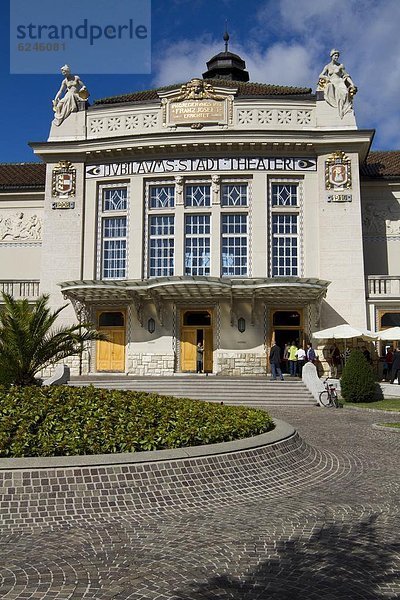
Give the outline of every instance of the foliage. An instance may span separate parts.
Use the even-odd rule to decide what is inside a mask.
[[[131,391],[97,389],[92,386],[76,388],[65,386],[39,388],[33,386],[0,388],[0,457],[52,456],[141,451],[183,447],[227,441],[260,434],[275,428],[271,417],[264,411],[242,407],[234,407]]]
[[[374,375],[370,365],[363,354],[360,350],[355,350],[351,352],[343,371],[341,379],[341,394],[345,401],[357,403],[364,402],[371,402],[375,400],[379,387],[375,381]]]
[[[70,356],[79,354],[85,341],[96,339],[104,339],[103,335],[91,328],[90,324],[84,323],[68,327],[55,327],[55,323],[61,311],[65,309],[67,304],[53,312],[47,305],[49,296],[42,296],[31,306],[26,299],[16,300],[9,294],[3,294],[4,307],[0,310],[0,383],[7,385],[13,384],[20,386],[37,384],[35,377],[44,367],[62,360]]]

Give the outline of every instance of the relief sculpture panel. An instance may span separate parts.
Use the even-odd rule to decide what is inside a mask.
[[[22,212],[12,213],[5,213],[0,213],[0,242],[7,242],[40,241],[42,236],[42,225],[41,220],[36,214],[28,215]]]

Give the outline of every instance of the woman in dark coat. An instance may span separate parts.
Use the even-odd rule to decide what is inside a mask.
[[[393,384],[395,379],[397,378],[398,379],[398,383],[400,386],[400,348],[397,348],[394,353],[393,356],[391,379],[390,383]]]

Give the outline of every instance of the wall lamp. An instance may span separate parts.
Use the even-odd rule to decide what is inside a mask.
[[[148,321],[147,328],[149,333],[152,334],[155,332],[155,321],[153,318],[149,318]]]
[[[238,319],[238,330],[241,334],[242,333],[244,332],[246,328],[246,324],[245,319],[241,317],[241,318]]]

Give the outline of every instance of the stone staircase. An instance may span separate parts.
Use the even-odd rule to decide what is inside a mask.
[[[91,375],[82,377],[72,377],[69,385],[77,386],[84,385],[92,385],[96,387],[151,392],[178,397],[185,397],[212,402],[234,405],[265,406],[276,406],[280,405],[293,406],[315,405],[317,403],[301,380],[287,378],[283,381],[273,381],[265,377],[242,377],[238,378],[200,375],[195,375],[164,377],[135,377],[116,375]]]

